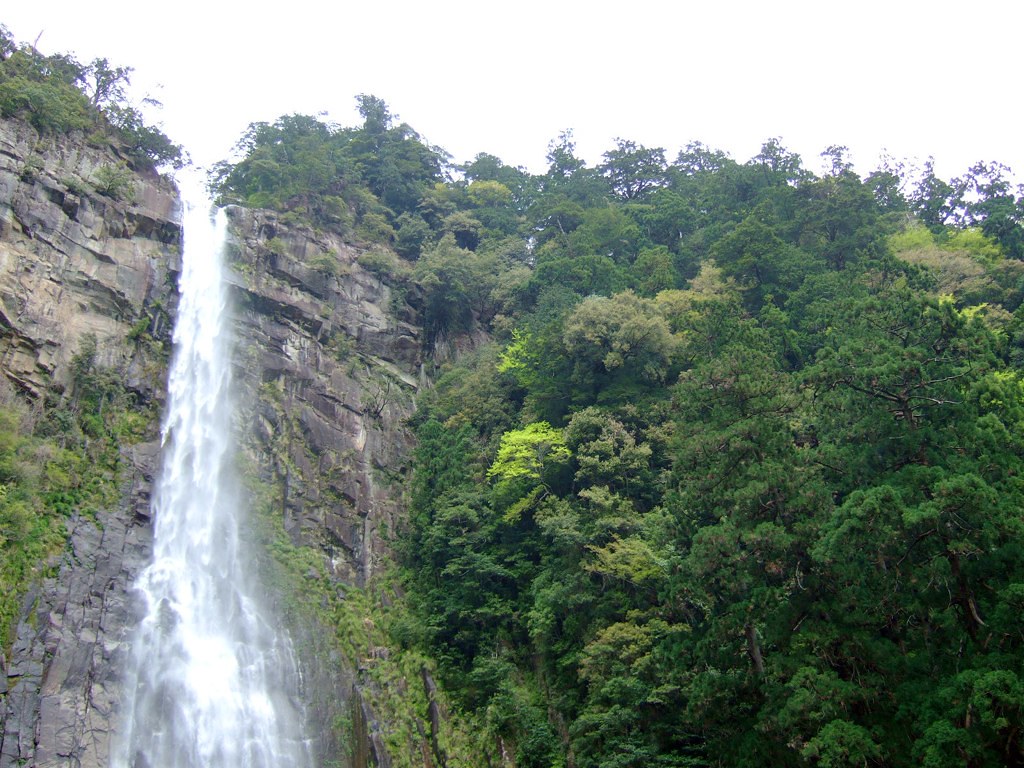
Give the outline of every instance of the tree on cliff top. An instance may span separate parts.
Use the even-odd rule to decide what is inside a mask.
[[[18,45],[5,27],[0,26],[0,116],[24,119],[43,134],[61,134],[93,128],[128,154],[135,164],[152,167],[166,165],[179,168],[185,164],[185,155],[181,147],[175,144],[160,130],[146,123],[140,110],[127,97],[131,67],[112,66],[106,58],[98,58],[86,66],[69,54],[44,55],[30,45]]]

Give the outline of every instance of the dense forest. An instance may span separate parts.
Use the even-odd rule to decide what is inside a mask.
[[[366,245],[363,261],[421,308],[428,349],[481,327],[491,340],[446,369],[420,403],[410,519],[397,544],[412,617],[394,628],[397,641],[432,653],[458,706],[501,742],[518,767],[1024,765],[1022,481],[1024,239],[1022,191],[999,163],[980,163],[950,181],[890,160],[864,178],[853,171],[843,146],[825,149],[820,176],[773,138],[747,163],[695,142],[670,161],[663,150],[620,139],[593,168],[576,156],[570,132],[551,142],[548,171],[537,176],[485,154],[458,166],[370,95],[358,97],[363,125],[345,129],[299,114],[250,126],[237,161],[220,166],[213,182],[223,200],[273,208]]]
[[[408,615],[390,627],[396,643],[432,655],[454,704],[522,768],[621,768],[647,766],[1024,766],[1024,437],[1024,192],[1000,163],[979,163],[952,180],[890,160],[865,177],[853,171],[845,147],[828,146],[816,173],[775,138],[745,163],[697,142],[675,155],[622,138],[592,167],[578,157],[569,131],[550,143],[547,171],[536,175],[485,153],[460,166],[395,117],[379,97],[358,96],[362,125],[343,128],[303,114],[251,125],[235,159],[216,168],[210,181],[221,202],[278,209],[286,220],[342,234],[361,249],[361,261],[419,309],[427,354],[468,336],[478,341],[420,397],[408,524],[395,536]],[[183,154],[123,101],[126,70],[41,55],[0,36],[0,113],[29,120],[41,131],[92,131],[119,143],[130,163],[174,165]],[[57,509],[69,491],[55,470],[32,470],[34,445],[58,440],[80,460],[116,444],[125,415],[94,423],[92,399],[116,400],[113,382],[99,381],[86,348],[76,389],[64,400],[68,429],[0,413],[0,547],[21,536],[49,543],[52,533],[31,532],[33,509]]]

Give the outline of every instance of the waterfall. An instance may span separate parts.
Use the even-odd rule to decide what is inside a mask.
[[[242,508],[230,468],[232,457],[231,343],[226,289],[221,275],[227,221],[222,210],[211,216],[211,205],[200,195],[186,195],[182,273],[166,412],[162,428],[163,462],[153,499],[154,538],[152,563],[142,572],[135,586],[145,605],[144,617],[133,637],[126,676],[123,725],[113,749],[111,764],[117,768],[294,768],[311,765],[307,743],[302,737],[302,706],[297,703],[298,675],[289,640],[259,605],[258,589],[239,539]]]

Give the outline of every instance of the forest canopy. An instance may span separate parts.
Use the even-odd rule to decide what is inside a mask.
[[[430,651],[458,705],[513,754],[516,766],[1024,766],[1024,551],[1024,401],[1022,311],[1024,295],[1024,194],[1003,164],[978,163],[951,180],[889,160],[864,177],[854,171],[844,147],[827,147],[818,174],[775,138],[745,163],[697,142],[675,155],[620,138],[595,167],[578,158],[570,132],[551,142],[546,173],[532,174],[485,153],[459,166],[394,117],[380,98],[359,96],[363,125],[344,129],[298,114],[251,126],[240,144],[240,160],[220,166],[213,181],[223,200],[270,207],[393,254],[373,267],[421,311],[427,342],[483,328],[492,340],[444,370],[420,402],[409,523],[399,536],[404,582],[417,618],[397,640]]]

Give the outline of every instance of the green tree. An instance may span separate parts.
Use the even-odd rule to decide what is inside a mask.
[[[384,205],[397,214],[415,210],[426,191],[442,178],[442,165],[447,159],[443,153],[425,143],[418,134],[405,122],[394,126],[394,119],[385,103],[377,97],[363,94],[357,97],[358,109],[365,122],[360,129],[345,133],[349,140],[346,150],[363,180]]]
[[[564,348],[574,362],[573,380],[578,389],[578,402],[591,402],[596,388],[611,392],[623,387],[624,393],[644,384],[660,384],[667,380],[672,369],[676,350],[676,342],[666,321],[653,302],[626,290],[609,298],[596,296],[584,299],[566,320],[564,331]]]
[[[93,108],[98,110],[110,107],[123,107],[127,100],[125,89],[130,85],[130,76],[133,68],[121,66],[112,66],[106,58],[96,58],[84,69],[84,77],[87,81],[86,93]]]
[[[615,149],[604,152],[604,162],[597,169],[607,178],[613,192],[625,200],[636,200],[644,198],[653,190],[665,184],[666,180],[666,163],[663,148],[647,148],[632,141],[616,138]]]
[[[430,344],[443,334],[468,330],[474,317],[486,321],[493,317],[493,307],[490,301],[498,270],[497,260],[490,254],[475,253],[459,246],[454,235],[448,234],[422,254],[414,267],[413,278],[423,293],[425,341]]]
[[[535,422],[521,429],[508,431],[502,436],[497,455],[487,472],[487,476],[500,482],[506,482],[522,480],[540,481],[547,466],[564,463],[570,458],[570,450],[566,447],[564,435],[546,422]]]
[[[871,260],[881,254],[885,229],[879,219],[879,210],[872,190],[839,160],[834,159],[835,173],[801,185],[800,194],[808,201],[801,208],[801,245],[813,253],[820,255],[831,269],[843,270],[856,258]]]

